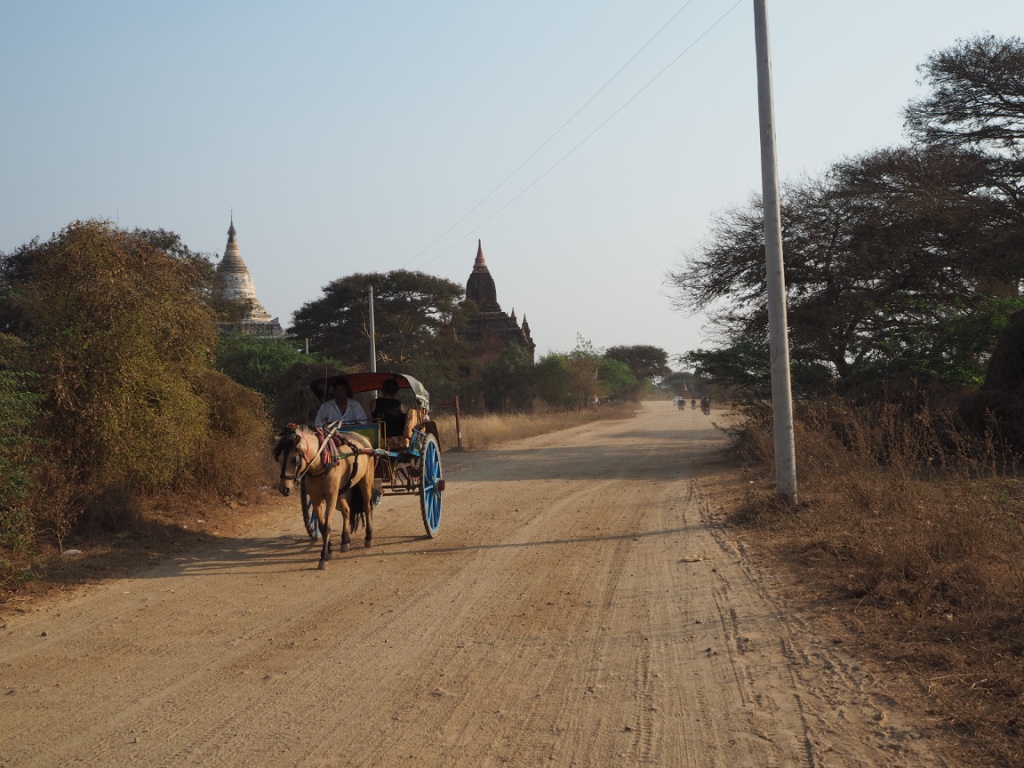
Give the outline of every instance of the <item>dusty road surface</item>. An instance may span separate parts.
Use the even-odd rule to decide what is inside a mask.
[[[843,655],[841,649],[773,597],[769,583],[707,514],[711,479],[701,467],[724,439],[698,411],[677,412],[669,403],[647,403],[633,420],[600,423],[483,452],[445,455],[446,492],[440,538],[425,540],[416,500],[387,498],[378,512],[375,547],[338,556],[323,573],[315,570],[317,553],[304,536],[296,499],[280,500],[269,513],[254,514],[243,537],[219,537],[135,576],[98,586],[5,620],[0,631],[0,766],[636,766],[756,768],[767,766],[934,766],[948,763],[885,694],[885,681]]]

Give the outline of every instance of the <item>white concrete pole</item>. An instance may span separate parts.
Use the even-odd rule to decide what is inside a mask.
[[[755,42],[757,66],[758,102],[760,133],[768,310],[774,441],[777,491],[790,506],[797,504],[797,490],[788,335],[779,192],[770,51],[766,0],[754,0]]]
[[[370,286],[368,299],[369,309],[369,325],[370,347],[370,371],[374,372],[377,370],[376,363],[375,330],[374,305],[374,296],[372,286]]]

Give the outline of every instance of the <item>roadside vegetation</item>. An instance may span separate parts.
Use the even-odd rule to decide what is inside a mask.
[[[0,593],[40,578],[42,565],[69,549],[122,549],[179,540],[198,507],[256,504],[275,471],[268,452],[271,435],[284,424],[309,422],[319,405],[308,382],[325,375],[366,368],[365,295],[371,285],[377,297],[378,367],[419,376],[430,391],[436,414],[460,400],[465,448],[480,448],[497,441],[536,434],[621,412],[596,401],[632,403],[668,372],[666,351],[646,346],[597,349],[581,338],[576,349],[566,353],[549,352],[537,363],[516,343],[499,349],[469,350],[459,340],[461,325],[475,310],[461,287],[441,278],[404,271],[353,275],[328,284],[323,295],[298,311],[291,337],[270,340],[238,333],[246,308],[220,300],[214,260],[189,249],[177,235],[163,230],[123,230],[106,221],[78,221],[43,242],[35,240],[0,256],[0,465]]]
[[[863,644],[881,660],[914,677],[938,705],[932,712],[954,733],[1001,765],[1024,766],[1024,568],[1024,482],[1019,475],[1018,458],[990,436],[977,436],[960,428],[955,413],[883,403],[855,407],[839,397],[804,403],[798,408],[795,428],[800,504],[788,509],[767,482],[749,495],[733,521],[759,531],[777,556],[795,570],[800,583],[818,605],[827,604]],[[770,416],[765,406],[749,410],[739,438],[742,451],[772,477],[774,460]]]
[[[735,431],[740,448],[764,473],[763,491],[752,491],[733,522],[750,527],[767,550],[794,568],[800,584],[887,665],[920,681],[933,715],[992,764],[1024,767],[1024,482],[1021,478],[1024,427],[1024,40],[989,36],[962,41],[929,57],[918,70],[930,93],[905,107],[908,144],[838,161],[821,176],[791,183],[783,192],[783,225],[800,504],[789,509],[774,491],[767,341],[761,200],[726,211],[715,220],[711,236],[668,278],[679,309],[708,311],[721,347],[692,351],[683,361],[715,389],[740,401],[745,420]]]

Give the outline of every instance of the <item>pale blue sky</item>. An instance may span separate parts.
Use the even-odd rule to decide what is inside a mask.
[[[109,218],[124,227],[170,228],[193,249],[222,256],[232,208],[242,254],[263,303],[286,327],[301,304],[319,298],[323,284],[353,272],[419,269],[465,284],[481,237],[502,308],[528,318],[540,354],[573,349],[578,333],[598,347],[653,343],[673,355],[704,344],[700,320],[671,311],[663,278],[707,232],[711,215],[760,191],[752,0],[555,0],[402,2],[36,1],[0,6],[0,250],[8,251],[36,236],[45,239],[74,219]],[[1024,35],[1024,3],[1007,0],[861,0],[768,0],[774,70],[779,163],[782,180],[818,173],[834,160],[903,141],[900,110],[918,91],[916,66],[931,52],[980,33]],[[609,79],[671,19],[671,23],[609,84]],[[548,139],[593,96],[593,100],[547,144]],[[532,155],[530,160],[488,199],[489,194]]]

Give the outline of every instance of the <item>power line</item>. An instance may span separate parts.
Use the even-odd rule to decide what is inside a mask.
[[[627,100],[581,140],[538,177],[488,217],[478,224],[471,230],[460,237],[450,245],[425,262],[422,266],[426,266],[450,251],[470,236],[480,228],[488,223],[496,217],[542,180],[556,168],[565,160],[573,154],[608,123],[637,98],[651,85],[663,75],[675,64],[705,37],[712,31],[741,4],[744,0],[737,0],[729,9],[703,32],[688,46]],[[504,181],[475,207],[429,246],[419,253],[414,259],[430,248],[435,243],[442,238],[470,215],[513,175],[531,158],[539,152],[554,136],[554,134],[547,142],[539,148]],[[681,10],[675,14],[676,16],[686,7],[685,4]],[[575,117],[583,107],[572,116]],[[559,132],[566,126],[564,124]],[[631,61],[636,55],[629,60]],[[588,102],[592,101],[593,97]],[[618,71],[621,72],[622,68]]]
[[[612,82],[694,1],[688,0],[685,4],[671,16],[653,36],[639,49],[588,99],[550,136],[482,199],[465,214],[439,236],[410,259],[403,266],[407,266],[418,258],[446,236],[488,200],[510,180],[557,136]]]

